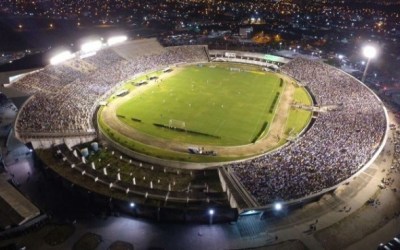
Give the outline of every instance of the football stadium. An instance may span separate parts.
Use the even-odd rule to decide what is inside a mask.
[[[125,36],[84,44],[78,52],[65,51],[53,57],[50,64],[44,68],[20,77],[6,87],[30,94],[20,109],[14,127],[16,137],[32,146],[39,161],[46,165],[45,172],[67,185],[77,187],[81,192],[94,194],[99,202],[112,202],[113,206],[129,214],[169,221],[198,221],[207,222],[212,214],[214,222],[235,220],[239,214],[252,210],[269,211],[278,205],[288,207],[313,200],[333,190],[369,166],[378,156],[386,142],[389,125],[387,112],[383,104],[375,94],[357,79],[338,69],[319,61],[301,57],[291,59],[265,54],[239,51],[209,50],[207,46],[195,45],[164,47],[155,39],[128,40]]]

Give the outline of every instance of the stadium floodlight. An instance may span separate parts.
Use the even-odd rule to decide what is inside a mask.
[[[74,58],[75,56],[75,54],[73,54],[69,51],[64,51],[56,55],[50,59],[50,64],[55,65],[59,64],[70,59]]]
[[[278,202],[274,204],[274,208],[276,211],[280,211],[282,208],[282,204]]]
[[[113,36],[115,37],[110,37],[107,41],[108,46],[110,46],[121,43],[127,40],[129,38],[126,36]]]
[[[95,52],[101,49],[102,45],[102,42],[99,40],[94,40],[96,41],[92,41],[82,44],[81,49],[82,52],[85,53]]]
[[[375,58],[377,54],[377,52],[376,48],[370,45],[366,45],[363,49],[363,54],[368,60],[367,59],[367,64],[364,71],[364,72],[361,80],[364,84],[367,73],[371,59]]]
[[[368,59],[372,59],[372,58],[376,57],[377,52],[376,48],[370,45],[368,45],[363,48],[363,52],[364,56],[368,58]]]

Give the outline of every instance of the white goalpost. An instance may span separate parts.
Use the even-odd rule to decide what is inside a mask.
[[[230,71],[235,72],[241,72],[241,69],[239,68],[232,68],[231,66]]]
[[[168,124],[169,128],[174,129],[182,130],[186,131],[186,123],[183,121],[172,119],[170,119]]]

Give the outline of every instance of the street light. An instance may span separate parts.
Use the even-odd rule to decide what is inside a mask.
[[[282,208],[282,204],[279,202],[278,202],[274,204],[274,208],[276,211],[280,211]]]
[[[215,212],[214,209],[209,209],[208,214],[209,212],[209,224],[211,225],[213,222],[213,216]]]
[[[369,69],[370,60],[376,57],[377,52],[376,48],[370,45],[368,45],[363,48],[363,54],[368,60],[367,59],[367,64],[364,71],[364,72],[361,80],[364,84],[367,73],[368,67]]]
[[[137,207],[135,203],[134,202],[130,202],[129,204],[130,212],[133,216],[136,216],[137,214]]]

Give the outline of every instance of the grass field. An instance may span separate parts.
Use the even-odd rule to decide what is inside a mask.
[[[288,119],[286,126],[286,129],[285,133],[287,134],[291,134],[296,135],[301,132],[304,128],[306,123],[307,124],[308,124],[311,118],[312,112],[306,110],[298,109],[293,109],[293,107],[290,111]],[[295,90],[294,97],[293,95],[294,102],[303,104],[308,106],[312,106],[312,101],[309,95],[305,90],[304,88],[298,87]]]
[[[259,135],[261,130],[268,129],[275,112],[269,112],[277,92],[281,92],[284,86],[280,84],[280,79],[276,74],[264,72],[232,72],[229,68],[221,67],[210,68],[210,67],[189,66],[184,68],[180,68],[171,73],[168,77],[159,81],[121,105],[117,110],[117,114],[122,121],[142,132],[158,137],[176,141],[198,144],[219,145],[241,145],[250,143]],[[197,133],[186,133],[155,126],[153,124],[169,125],[172,119],[179,122],[173,122],[178,125],[185,122],[185,129]],[[142,121],[140,122],[134,121],[132,118]]]
[[[296,136],[307,126],[311,119],[312,112],[291,107],[292,102],[305,105],[312,105],[312,100],[306,89],[295,84],[292,79],[280,74],[264,72],[257,66],[249,65],[222,63],[207,64],[202,67],[195,65],[176,68],[173,72],[165,74],[160,71],[148,73],[125,83],[120,89],[129,90],[129,94],[121,98],[111,95],[107,100],[109,104],[98,111],[98,123],[103,133],[113,141],[133,151],[155,157],[179,161],[196,162],[219,162],[235,160],[257,155],[272,150],[285,144],[287,140]],[[188,154],[187,148],[180,143],[186,143],[190,145],[205,145],[207,150],[217,148],[217,156],[212,156],[193,154]],[[168,128],[171,119],[185,122],[186,133]],[[241,68],[243,72],[232,72],[229,67]],[[147,80],[148,84],[141,86],[134,86],[139,82]],[[155,81],[146,79],[154,76],[160,77]],[[165,125],[166,127],[157,126],[153,124]],[[247,145],[244,147],[235,147],[238,145]]]

